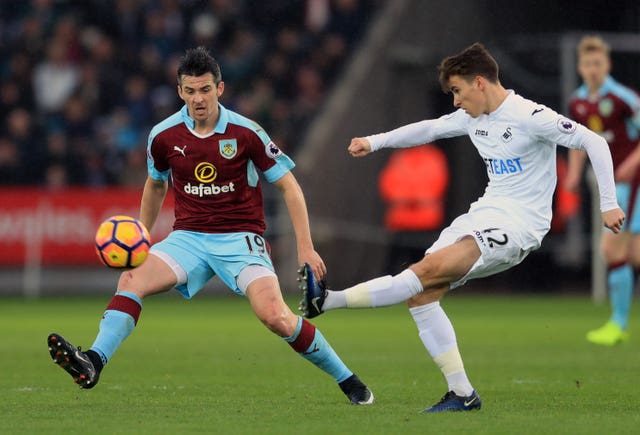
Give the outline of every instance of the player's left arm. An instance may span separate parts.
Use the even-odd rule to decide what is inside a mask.
[[[157,180],[149,176],[148,176],[144,186],[141,202],[140,211],[140,219],[149,231],[151,231],[158,217],[168,189],[168,182],[163,180]]]
[[[621,230],[625,215],[619,206],[617,202],[612,159],[608,144],[603,138],[575,121],[561,116],[552,110],[548,108],[534,115],[527,121],[533,135],[549,143],[555,143],[573,149],[580,149],[586,151],[595,174],[600,194],[600,207],[604,226],[617,233]]]
[[[578,124],[576,130],[576,138],[580,144],[582,149],[586,151],[595,174],[599,189],[600,195],[600,205],[602,216],[604,226],[617,234],[621,231],[623,222],[625,218],[625,214],[618,205],[616,195],[615,183],[613,173],[613,165],[610,150],[606,141],[602,137],[583,126]]]
[[[311,236],[308,214],[306,204],[302,190],[291,171],[295,165],[292,160],[277,147],[264,130],[254,123],[254,134],[246,137],[250,159],[263,173],[268,182],[272,183],[282,193],[293,226],[297,244],[298,260],[299,264],[308,263],[319,280],[326,274],[326,267],[320,255],[315,251]]]
[[[569,149],[568,154],[568,166],[566,175],[564,181],[564,188],[571,192],[579,192],[580,184],[587,158],[586,152],[578,149]],[[569,113],[573,120],[577,119],[578,113],[576,112],[574,104],[572,103],[569,108]]]
[[[156,140],[157,132],[157,125],[149,135],[147,149],[147,178],[143,190],[140,207],[140,221],[145,225],[150,233],[156,221],[168,190],[168,180],[170,173],[170,167],[165,158],[166,153],[163,152],[163,142]]]
[[[288,172],[273,183],[282,194],[295,232],[297,244],[298,260],[299,264],[308,263],[318,279],[322,279],[326,273],[326,267],[320,255],[315,251],[311,236],[308,214],[306,204],[302,190],[297,181],[291,172]]]
[[[568,169],[565,177],[564,186],[568,191],[575,192],[579,191],[580,183],[584,169],[585,164],[587,157],[586,153],[584,151],[575,149],[570,149],[568,153]]]
[[[599,189],[601,202],[600,207],[604,226],[615,233],[620,233],[626,215],[618,205],[615,190],[615,183],[613,173],[613,165],[610,150],[606,141],[602,137],[583,126],[579,124],[576,133],[579,137],[582,147],[586,151],[595,174]]]

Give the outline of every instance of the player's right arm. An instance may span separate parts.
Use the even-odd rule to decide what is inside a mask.
[[[166,181],[153,179],[152,177],[148,176],[145,183],[141,201],[140,214],[140,220],[150,232],[155,223],[159,214],[168,189],[168,182]]]
[[[350,144],[348,148],[348,152],[354,157],[363,157],[371,152],[371,145],[369,141],[366,137],[357,137],[352,139]]]
[[[432,142],[438,139],[460,136],[467,134],[467,124],[470,118],[462,109],[457,111],[443,116],[437,119],[426,120],[406,125],[384,133],[376,134],[365,137],[359,137],[353,138],[348,148],[349,153],[354,157],[361,157],[378,150],[382,148],[406,148],[420,145]]]
[[[169,164],[166,160],[166,144],[157,138],[158,134],[161,130],[156,125],[149,134],[147,149],[147,177],[144,187],[141,201],[140,212],[140,221],[147,227],[148,231],[151,231],[156,221],[168,190],[168,180],[171,170]]]

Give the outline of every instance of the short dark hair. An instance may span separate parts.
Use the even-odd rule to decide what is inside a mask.
[[[216,85],[222,81],[222,76],[219,64],[211,55],[205,46],[198,46],[200,47],[188,49],[185,54],[181,59],[177,72],[178,85],[181,85],[181,78],[185,75],[193,76],[197,77],[210,72]]]
[[[499,83],[498,75],[499,69],[498,64],[486,48],[480,43],[476,42],[459,53],[453,56],[443,59],[439,67],[439,80],[441,87],[444,92],[449,92],[449,80],[451,76],[458,75],[464,78],[468,81],[472,80],[475,76],[481,76],[493,83]]]

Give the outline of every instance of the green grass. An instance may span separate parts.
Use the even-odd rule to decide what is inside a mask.
[[[175,295],[147,299],[137,330],[119,349],[94,390],[78,390],[68,375],[49,361],[45,336],[54,330],[77,344],[90,345],[97,331],[97,322],[109,298],[63,298],[28,301],[17,299],[0,299],[0,374],[0,433],[130,433],[134,434],[217,433],[343,433],[390,434],[394,433],[579,434],[637,433],[640,423],[638,378],[640,371],[639,330],[632,330],[632,342],[611,349],[592,346],[583,339],[585,331],[605,321],[609,308],[593,305],[587,298],[512,296],[480,296],[452,295],[443,304],[454,324],[469,377],[481,395],[484,407],[480,412],[423,416],[417,411],[438,400],[447,386],[418,338],[414,323],[403,306],[374,310],[334,311],[314,321],[345,361],[376,392],[377,404],[366,407],[352,407],[329,377],[292,352],[287,345],[267,331],[252,314],[246,301],[239,297],[200,297],[188,302]]]

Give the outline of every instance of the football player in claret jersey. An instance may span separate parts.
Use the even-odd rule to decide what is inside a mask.
[[[618,201],[629,218],[620,234],[603,231],[601,241],[601,251],[608,268],[607,282],[612,313],[610,319],[601,327],[587,333],[587,339],[595,344],[612,345],[628,340],[627,328],[631,304],[633,299],[635,275],[634,270],[640,268],[640,176],[640,98],[636,92],[621,84],[609,75],[611,64],[608,43],[596,36],[583,37],[577,47],[578,71],[584,82],[575,92],[570,102],[570,113],[572,117],[603,137],[608,142],[613,161]],[[569,169],[564,186],[571,190],[578,190],[585,161],[584,151],[571,150],[569,154]]]
[[[330,375],[353,404],[371,404],[375,399],[368,387],[345,365],[320,332],[308,321],[293,313],[284,302],[266,242],[262,235],[265,229],[262,194],[258,171],[282,193],[296,234],[299,262],[308,264],[319,278],[326,273],[325,265],[312,243],[306,206],[302,191],[291,171],[294,164],[256,123],[224,107],[218,100],[225,91],[219,65],[203,46],[187,51],[178,68],[178,94],[185,104],[182,109],[154,127],[148,138],[148,174],[141,200],[140,219],[149,230],[153,227],[166,194],[170,176],[175,196],[175,227],[167,238],[152,246],[149,256],[140,267],[122,273],[116,293],[100,321],[97,337],[88,351],[82,351],[54,332],[48,336],[49,350],[54,361],[69,373],[82,389],[95,387],[103,368],[123,341],[133,330],[139,319],[143,298],[175,288],[189,300],[216,274],[232,291],[247,297],[254,312],[267,328],[284,339],[296,352]]]
[[[303,314],[310,318],[332,309],[378,307],[407,302],[423,344],[442,372],[448,384],[448,391],[439,402],[423,411],[430,412],[475,410],[481,407],[481,399],[466,375],[453,327],[439,302],[448,291],[464,284],[467,280],[492,275],[517,265],[532,251],[538,248],[550,227],[553,194],[556,183],[556,144],[586,150],[593,165],[600,190],[600,206],[605,227],[620,232],[625,216],[616,201],[611,155],[604,140],[583,126],[558,114],[549,108],[526,99],[502,86],[498,78],[498,65],[488,51],[478,42],[456,55],[444,59],[440,65],[440,83],[444,91],[453,93],[453,104],[459,110],[439,118],[413,123],[385,133],[352,139],[348,150],[353,157],[360,157],[383,148],[404,148],[431,142],[440,138],[468,135],[486,165],[489,181],[483,195],[471,205],[469,211],[455,219],[441,234],[422,259],[397,275],[380,277],[361,283],[342,291],[329,290],[314,278],[312,268],[301,268],[303,298],[300,304]]]

